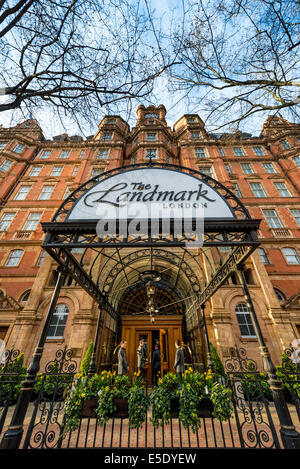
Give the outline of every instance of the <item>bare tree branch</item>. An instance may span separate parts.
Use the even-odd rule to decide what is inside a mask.
[[[182,63],[168,70],[173,92],[184,91],[188,94],[190,102],[200,105],[208,117],[208,123],[213,124],[215,130],[234,123],[238,125],[257,113],[286,112],[289,118],[294,119],[299,117],[300,90],[300,3],[292,0],[233,0],[189,0],[187,9],[190,11],[186,18],[185,33],[182,37],[177,30],[171,37],[174,53]],[[209,99],[207,99],[207,89],[211,90]]]

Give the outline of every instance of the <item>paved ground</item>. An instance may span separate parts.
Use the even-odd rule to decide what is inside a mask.
[[[149,411],[146,425],[138,431],[129,429],[127,420],[116,419],[110,420],[106,426],[102,427],[96,424],[95,419],[83,419],[80,429],[65,438],[60,445],[64,448],[69,447],[93,448],[105,447],[114,448],[121,447],[125,448],[132,447],[167,447],[182,448],[196,447],[200,448],[213,447],[241,447],[236,417],[233,415],[229,422],[221,424],[215,419],[202,419],[201,429],[195,434],[184,429],[177,419],[172,419],[171,425],[165,425],[164,428],[154,429],[150,421],[151,415]],[[271,432],[267,414],[264,410],[262,415],[256,414],[256,422],[247,422],[241,412],[238,413],[240,427],[246,447],[273,447],[274,439]],[[56,415],[50,423],[41,422],[41,414],[38,413],[30,442],[32,447],[49,447],[56,446],[59,433],[59,426],[56,422]],[[273,403],[270,403],[270,413],[277,435],[279,435],[279,422]],[[296,429],[300,432],[299,420],[294,406],[288,405]],[[34,406],[30,404],[25,421],[24,438],[29,425]],[[14,408],[10,406],[6,420],[6,424],[10,421]],[[281,446],[280,436],[278,440]],[[257,437],[259,434],[259,443]]]

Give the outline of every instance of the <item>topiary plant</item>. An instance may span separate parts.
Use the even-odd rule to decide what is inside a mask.
[[[217,378],[222,377],[224,377],[225,379],[226,375],[225,370],[222,362],[215,348],[211,342],[210,344],[210,350],[214,368],[214,372],[215,372]]]
[[[79,372],[84,376],[87,376],[88,374],[90,364],[93,352],[94,344],[95,343],[91,342],[90,343],[87,349],[84,357],[81,363]]]

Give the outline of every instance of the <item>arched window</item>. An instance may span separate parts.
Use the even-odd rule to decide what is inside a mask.
[[[24,293],[23,294],[20,299],[20,302],[23,303],[27,302],[30,294],[31,290],[28,290]]]
[[[250,338],[252,337],[256,337],[250,314],[247,305],[244,303],[240,303],[236,306],[235,310],[242,337],[246,337]]]
[[[7,260],[6,265],[7,266],[18,266],[24,251],[22,250],[12,250]]]
[[[275,293],[278,300],[278,301],[282,302],[280,301],[284,301],[286,300],[285,296],[281,291],[276,288],[274,288]]]
[[[65,304],[61,304],[57,305],[50,324],[48,332],[47,338],[51,338],[62,339],[64,334],[64,331],[69,312],[69,307]]]

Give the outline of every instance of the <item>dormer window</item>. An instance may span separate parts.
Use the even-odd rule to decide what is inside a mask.
[[[191,137],[192,139],[196,139],[200,138],[200,132],[198,131],[193,131],[195,132],[191,132]]]
[[[196,122],[196,118],[194,117],[190,117],[188,118],[187,119],[187,123],[195,123]]]
[[[155,113],[148,113],[144,115],[145,120],[146,119],[149,118],[158,118],[158,115]]]
[[[112,118],[109,118],[106,123],[111,125],[116,123],[116,119]]]

